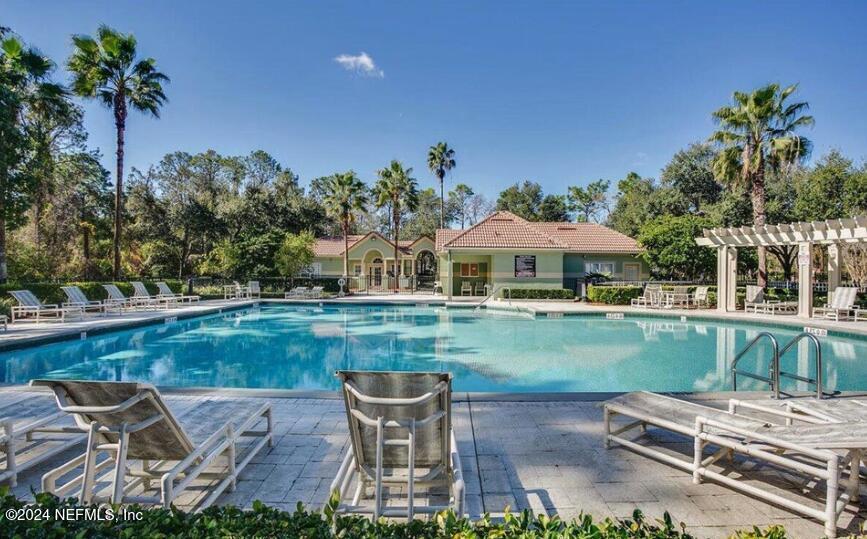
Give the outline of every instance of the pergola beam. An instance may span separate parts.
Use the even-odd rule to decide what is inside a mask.
[[[798,245],[803,243],[824,244],[853,243],[867,242],[867,215],[858,217],[810,222],[798,222],[789,224],[719,228],[704,230],[702,237],[696,238],[696,243],[701,246],[718,247],[722,246],[749,247],[789,245]]]

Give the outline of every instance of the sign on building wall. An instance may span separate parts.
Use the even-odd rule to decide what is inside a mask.
[[[533,255],[515,255],[515,278],[536,278],[536,257]]]

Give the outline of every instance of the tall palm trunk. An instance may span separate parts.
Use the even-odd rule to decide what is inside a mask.
[[[344,260],[343,277],[346,278],[348,277],[349,264],[348,243],[349,219],[348,215],[344,215],[342,221],[342,227],[344,243]]]
[[[399,245],[399,229],[400,213],[399,204],[396,200],[393,204],[394,237],[394,279],[395,277],[394,288],[395,293],[399,293],[399,287],[400,265],[398,243]]]
[[[122,223],[123,201],[122,197],[123,191],[123,173],[125,120],[127,114],[125,98],[123,92],[118,92],[115,97],[114,102],[114,112],[117,136],[116,165],[116,183],[115,204],[113,250],[113,276],[115,280],[120,279],[121,269],[121,254],[120,249],[122,229]]]
[[[766,222],[765,207],[765,189],[764,164],[760,158],[759,166],[754,175],[752,182],[752,189],[751,196],[753,209],[754,223],[756,227],[764,226]],[[765,288],[767,284],[767,254],[764,246],[757,246],[758,267],[757,284],[760,288]]]
[[[441,217],[440,228],[444,229],[445,227],[444,220],[445,216],[444,203],[444,176],[439,174],[438,175],[439,179],[441,200],[440,199],[441,205]]]
[[[7,169],[9,170],[6,166],[0,167],[0,284],[6,283],[8,278],[7,261],[6,221],[5,217],[6,213]]]

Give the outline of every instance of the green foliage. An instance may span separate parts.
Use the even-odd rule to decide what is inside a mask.
[[[516,183],[500,193],[499,197],[496,203],[496,210],[506,210],[527,220],[532,221],[536,221],[540,220],[540,209],[543,199],[542,188],[538,183],[524,180],[523,184]]]
[[[712,166],[715,152],[709,144],[695,143],[686,148],[677,152],[662,171],[660,178],[663,185],[672,187],[682,194],[690,204],[690,211],[696,212],[701,211],[703,206],[717,202],[720,196],[722,188],[714,177]]]
[[[598,286],[590,285],[587,289],[587,297],[590,302],[614,305],[629,305],[632,299],[642,296],[643,288],[635,286]]]
[[[176,537],[218,538],[231,537],[277,537],[367,539],[450,538],[461,539],[502,538],[541,539],[569,538],[584,539],[692,539],[686,528],[666,512],[660,520],[648,520],[640,510],[633,511],[632,518],[597,520],[587,513],[568,521],[555,516],[534,515],[528,510],[515,513],[507,511],[502,519],[493,519],[487,515],[474,521],[467,518],[459,518],[451,511],[439,513],[430,519],[399,522],[383,518],[375,521],[365,517],[334,515],[335,498],[320,512],[306,509],[299,503],[293,512],[283,511],[255,501],[249,511],[233,506],[212,506],[199,513],[188,513],[177,509],[147,508],[136,505],[126,506],[126,510],[141,515],[141,519],[85,519],[54,520],[55,512],[73,511],[82,507],[73,498],[61,499],[49,494],[39,493],[30,509],[48,513],[49,519],[8,519],[7,512],[23,509],[27,503],[9,494],[9,487],[1,487],[0,525],[8,537],[87,537],[91,538]],[[773,526],[763,530],[758,528],[738,533],[736,537],[744,539],[786,539],[783,527]],[[121,516],[118,506],[111,506]]]
[[[706,218],[686,215],[677,217],[665,216],[657,218],[643,226],[637,239],[645,250],[643,256],[651,268],[652,273],[661,278],[681,280],[698,279],[713,275],[717,257],[713,250],[696,245],[695,238],[701,235],[703,229],[712,227],[712,223]]]
[[[510,290],[510,297],[513,299],[556,299],[571,300],[576,296],[573,290],[565,289],[543,288],[514,288]]]
[[[636,237],[646,223],[658,217],[665,215],[683,215],[688,212],[689,203],[684,195],[676,187],[660,186],[651,178],[643,178],[636,173],[630,172],[626,177],[618,183],[618,197],[614,208],[609,215],[608,224],[616,230],[631,237]]]
[[[559,195],[549,194],[544,197],[539,208],[539,220],[545,222],[566,222],[570,220],[567,198],[565,195]]]
[[[314,235],[308,231],[297,234],[287,234],[277,251],[275,255],[275,266],[277,270],[282,276],[293,277],[313,262],[314,255],[313,248],[315,241]]]
[[[600,211],[608,209],[607,194],[610,187],[610,182],[602,179],[589,183],[586,187],[576,186],[570,186],[568,189],[568,197],[570,209],[577,212],[578,220],[583,222],[598,221]]]

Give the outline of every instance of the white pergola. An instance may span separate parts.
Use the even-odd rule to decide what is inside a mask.
[[[832,291],[840,284],[841,268],[840,244],[867,242],[867,216],[854,217],[812,222],[798,222],[786,224],[707,229],[703,231],[703,236],[695,239],[698,245],[716,248],[718,253],[717,276],[717,311],[728,312],[736,310],[735,296],[737,271],[737,248],[765,246],[798,246],[798,271],[799,287],[798,316],[808,318],[812,315],[813,293],[813,280],[812,253],[815,245],[828,246],[828,292]]]

